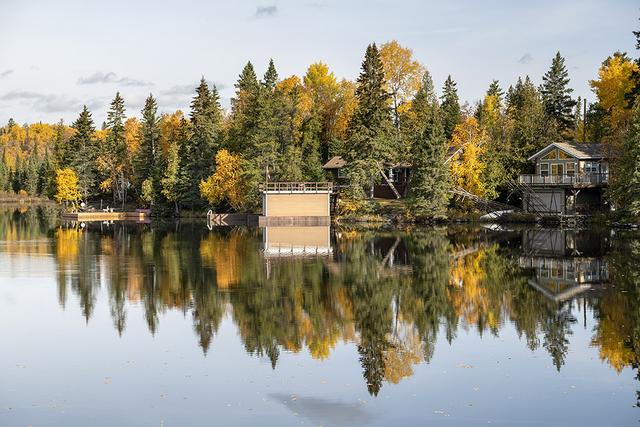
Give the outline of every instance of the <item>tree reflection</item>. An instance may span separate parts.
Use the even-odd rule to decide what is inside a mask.
[[[108,298],[113,325],[118,334],[126,333],[128,305],[141,305],[150,334],[158,333],[165,310],[179,310],[191,319],[197,342],[205,354],[215,348],[214,340],[223,319],[227,316],[234,322],[247,353],[268,359],[275,370],[282,352],[307,352],[315,359],[326,359],[341,341],[356,345],[367,391],[376,396],[385,383],[397,383],[413,374],[414,365],[432,360],[439,334],[451,343],[460,329],[498,336],[506,323],[512,325],[531,351],[543,348],[559,371],[566,362],[572,331],[578,324],[577,310],[590,310],[596,320],[592,343],[600,350],[600,357],[618,371],[630,367],[637,371],[640,364],[640,264],[640,244],[636,235],[616,234],[615,242],[590,254],[577,246],[585,237],[562,234],[562,254],[549,253],[527,246],[544,240],[531,233],[494,233],[479,229],[416,229],[404,232],[338,230],[331,233],[331,250],[314,257],[277,256],[263,251],[262,230],[246,228],[221,228],[210,231],[198,223],[138,225],[134,224],[58,224],[55,209],[0,210],[0,251],[9,258],[23,254],[45,257],[53,253],[56,269],[59,305],[64,309],[74,300],[87,323],[92,319],[98,298]],[[604,283],[594,291],[576,294],[586,279],[596,277],[616,284],[615,288]],[[562,291],[558,297],[546,290],[551,282]]]

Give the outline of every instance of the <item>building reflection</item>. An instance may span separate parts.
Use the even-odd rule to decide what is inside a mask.
[[[264,253],[265,257],[288,257],[311,256],[326,256],[331,255],[332,251],[329,226],[268,226],[263,229],[263,235]]]
[[[533,277],[528,280],[529,284],[548,298],[557,302],[569,300],[588,291],[599,290],[609,282],[609,264],[604,258],[609,241],[607,235],[599,235],[595,238],[585,239],[584,234],[574,230],[542,229],[524,230],[522,236],[523,253],[519,259],[520,267],[533,270]]]

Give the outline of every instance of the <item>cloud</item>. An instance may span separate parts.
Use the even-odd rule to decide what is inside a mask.
[[[350,403],[324,398],[309,396],[297,396],[293,400],[291,395],[282,393],[273,393],[268,395],[272,400],[283,405],[289,410],[297,415],[299,414],[304,418],[315,424],[324,425],[362,425],[370,423],[373,417],[362,404],[354,402]]]
[[[77,83],[81,85],[100,84],[105,84],[116,83],[125,86],[136,86],[141,87],[148,86],[152,86],[152,83],[147,82],[140,80],[135,79],[128,77],[119,77],[116,73],[112,72],[102,73],[104,72],[97,72],[87,76],[78,78]]]
[[[81,102],[75,98],[71,98],[65,95],[48,94],[29,91],[11,91],[0,96],[0,100],[26,103],[31,105],[34,110],[42,112],[61,112],[78,111],[81,106]]]
[[[276,5],[272,5],[270,6],[258,6],[256,9],[255,17],[259,18],[262,17],[272,16],[276,14],[278,10],[277,6]]]
[[[14,70],[12,69],[8,69],[1,72],[0,73],[0,78],[4,78],[8,76],[13,73],[14,73]]]
[[[46,95],[40,93],[28,91],[10,91],[0,96],[0,100],[12,101],[17,100],[29,100],[38,99]]]
[[[533,58],[531,54],[530,53],[526,53],[519,58],[517,62],[521,64],[528,64],[532,62],[533,60]]]

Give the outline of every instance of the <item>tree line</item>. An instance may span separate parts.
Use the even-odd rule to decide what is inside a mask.
[[[526,75],[505,89],[497,80],[491,82],[483,99],[472,105],[460,103],[455,80],[448,75],[439,96],[429,71],[413,57],[412,51],[392,40],[378,48],[375,42],[367,47],[357,81],[339,80],[323,62],[311,64],[302,78],[294,75],[281,80],[272,59],[261,79],[249,61],[239,75],[228,112],[222,108],[217,88],[202,78],[190,105],[188,117],[181,111],[159,114],[157,100],[150,94],[138,118],[127,116],[122,96],[118,92],[110,105],[106,120],[98,130],[86,105],[70,127],[61,121],[54,125],[42,124],[20,125],[11,120],[0,129],[0,190],[78,200],[91,200],[108,197],[112,204],[131,202],[151,206],[157,214],[179,213],[183,209],[200,209],[210,204],[221,210],[251,211],[259,208],[258,186],[265,181],[320,181],[330,179],[321,166],[333,156],[340,155],[348,162],[345,171],[349,186],[342,195],[340,208],[345,212],[366,210],[371,204],[369,188],[380,179],[379,166],[407,162],[413,164],[407,204],[415,216],[438,217],[446,215],[452,184],[491,199],[505,198],[511,180],[533,168],[526,158],[553,141],[604,142],[619,156],[612,170],[612,187],[609,195],[618,207],[640,215],[640,109],[636,101],[640,92],[640,60],[617,51],[603,61],[591,86],[598,100],[589,104],[574,96],[565,60],[558,51],[538,86]],[[640,50],[640,32],[634,32],[637,42]]]

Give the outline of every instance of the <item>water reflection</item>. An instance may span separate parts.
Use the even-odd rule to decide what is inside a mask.
[[[227,316],[233,320],[247,353],[268,359],[275,370],[281,353],[307,351],[314,358],[327,359],[340,341],[356,345],[365,385],[371,395],[377,395],[385,383],[397,383],[413,374],[415,365],[431,361],[439,338],[453,343],[461,329],[498,336],[506,324],[512,325],[528,349],[544,348],[559,371],[565,363],[572,331],[588,313],[597,320],[591,343],[599,349],[601,359],[618,371],[626,367],[638,368],[640,349],[640,264],[640,244],[638,238],[627,233],[541,230],[496,233],[486,229],[416,229],[406,232],[332,230],[327,227],[254,229],[248,228],[220,228],[210,231],[201,224],[59,224],[54,209],[4,210],[0,215],[0,255],[19,265],[19,257],[53,257],[60,306],[78,302],[85,322],[91,322],[98,298],[108,298],[113,327],[120,334],[126,334],[128,308],[133,304],[143,307],[149,333],[156,334],[166,311],[177,310],[190,317],[198,344],[204,353],[215,351],[215,338],[222,320]],[[325,402],[301,402],[312,420]],[[344,417],[359,417],[346,411]]]

